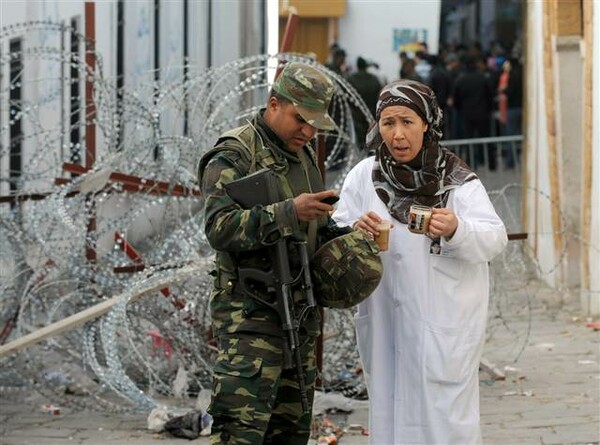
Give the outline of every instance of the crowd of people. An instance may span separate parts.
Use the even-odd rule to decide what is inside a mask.
[[[523,87],[523,78],[522,67],[517,47],[508,51],[496,42],[489,50],[484,52],[478,44],[467,45],[443,45],[437,54],[429,54],[427,43],[421,42],[418,50],[414,54],[403,51],[399,53],[399,67],[398,78],[418,81],[427,84],[434,92],[444,117],[443,132],[443,140],[482,138],[493,136],[511,136],[521,134]],[[378,83],[380,88],[384,82],[367,68],[378,65],[359,56],[356,63],[356,69],[350,68],[346,61],[346,51],[334,44],[326,67],[343,76],[352,84],[368,105],[372,109],[374,84]],[[356,115],[357,141],[364,141],[363,119]],[[513,151],[507,150],[503,155],[506,168],[514,167]],[[495,168],[495,147],[491,146],[489,160],[491,169]],[[475,160],[476,164],[483,163],[481,152]]]

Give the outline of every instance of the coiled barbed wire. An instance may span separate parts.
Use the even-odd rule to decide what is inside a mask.
[[[148,81],[118,89],[116,80],[103,77],[102,58],[85,38],[64,25],[47,22],[29,22],[0,29],[0,40],[43,32],[45,36],[26,40],[32,44],[19,53],[2,54],[2,68],[18,60],[25,66],[45,66],[46,71],[26,77],[23,70],[0,87],[0,103],[9,105],[11,116],[0,129],[1,159],[10,158],[14,144],[21,144],[25,161],[19,172],[0,172],[0,186],[9,199],[0,203],[1,274],[0,279],[0,345],[120,296],[110,310],[76,327],[0,359],[0,386],[32,388],[61,404],[116,411],[147,409],[167,399],[185,400],[210,385],[215,349],[210,332],[209,299],[213,253],[203,233],[202,199],[196,181],[196,162],[224,130],[246,122],[267,101],[271,60],[307,62],[330,76],[336,88],[331,111],[337,118],[335,131],[317,134],[329,140],[325,163],[328,187],[339,189],[347,172],[365,155],[356,144],[351,111],[357,110],[369,124],[374,118],[354,88],[341,77],[315,61],[298,54],[255,55],[205,70],[188,63],[185,78],[182,67],[170,67],[160,82]],[[538,263],[523,241],[515,242],[492,264],[492,291],[488,335],[507,335],[507,359],[517,361],[527,343],[529,332],[513,326],[514,317],[531,317],[531,306],[540,278],[553,273],[565,261],[565,249],[549,268]],[[365,394],[354,333],[353,310],[325,310],[323,381],[324,390],[350,389],[353,395]],[[59,76],[64,66],[93,85],[93,110],[80,101],[81,120],[73,123],[55,110],[72,98],[68,87],[74,79]],[[519,230],[518,200],[522,190],[520,184],[511,184],[489,194],[509,230]],[[70,33],[87,52],[81,56],[51,44],[60,33]],[[91,129],[95,129],[99,146],[89,170],[83,167]],[[175,379],[181,369],[187,376],[185,391],[175,386]],[[536,235],[559,236],[581,242],[577,235],[565,232]],[[16,87],[29,93],[19,101],[10,96]],[[81,131],[80,141],[67,143],[73,130]],[[24,129],[17,142],[9,134],[17,127]],[[544,191],[528,189],[543,199],[551,199]],[[92,55],[96,65],[88,67],[85,55]]]

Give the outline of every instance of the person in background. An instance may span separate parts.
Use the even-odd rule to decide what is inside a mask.
[[[479,416],[479,364],[485,338],[489,291],[488,263],[503,250],[507,242],[505,226],[496,213],[484,187],[474,172],[461,160],[438,143],[441,133],[441,112],[430,87],[415,81],[399,80],[386,85],[380,93],[376,113],[376,123],[367,134],[367,144],[376,154],[359,162],[346,176],[333,217],[338,224],[350,226],[377,236],[379,223],[383,220],[392,221],[388,250],[380,254],[384,272],[380,283],[371,296],[359,304],[355,318],[358,347],[368,388],[370,408],[369,419],[370,441],[371,445],[394,444],[423,444],[472,445],[481,443]],[[419,235],[408,230],[410,207],[415,204],[432,207],[428,233]]]
[[[364,58],[358,56],[356,65],[358,71],[348,76],[348,82],[354,87],[365,103],[371,114],[374,118],[376,108],[376,104],[381,86],[378,78],[367,71],[369,65]],[[354,120],[355,133],[358,146],[364,149],[366,134],[369,124],[364,115],[357,107],[353,107],[352,111]]]
[[[250,297],[240,281],[240,269],[257,269],[265,275],[276,269],[269,247],[284,238],[290,257],[296,261],[290,265],[292,276],[298,275],[298,251],[291,239],[305,239],[319,247],[313,235],[316,230],[334,223],[329,216],[334,207],[321,200],[337,195],[336,190],[325,190],[311,141],[318,129],[330,130],[335,126],[327,111],[334,89],[330,79],[315,67],[302,63],[287,63],[274,83],[266,104],[248,123],[221,135],[213,149],[204,154],[199,163],[198,175],[205,201],[204,221],[207,240],[216,253],[213,290],[210,297],[210,309],[213,333],[218,343],[218,356],[214,364],[212,399],[208,411],[213,417],[211,444],[280,444],[305,445],[309,438],[312,419],[311,411],[316,377],[316,339],[320,332],[320,316],[316,308],[305,305],[308,298],[305,291],[294,291],[294,306],[309,308],[304,317],[299,320],[299,347],[304,376],[298,376],[293,365],[285,366],[286,337],[278,311],[270,304],[277,301],[272,289],[258,281],[252,285],[252,293],[261,299]],[[227,194],[225,185],[263,168],[274,170],[284,195],[280,202],[244,209]],[[298,381],[299,377],[305,381],[309,412],[303,412]]]
[[[336,170],[342,168],[347,155],[348,149],[347,142],[339,139],[339,134],[335,131],[325,134],[325,141],[326,163],[329,170]],[[324,65],[336,74],[347,79],[348,71],[348,67],[346,64],[346,51],[338,46],[333,49],[331,62]],[[330,104],[328,112],[334,121],[338,126],[342,123],[343,115],[339,102],[334,99]]]
[[[380,65],[376,62],[372,60],[366,59],[367,65],[367,72],[374,75],[378,78],[380,85],[383,85],[387,83],[387,79],[385,75],[380,71]]]
[[[403,79],[413,80],[417,81],[422,82],[423,80],[417,73],[415,69],[415,60],[410,58],[407,58],[403,66],[404,75]]]
[[[443,115],[444,121],[443,133],[447,140],[450,133],[449,128],[449,121],[450,123],[448,101],[451,94],[451,79],[449,73],[447,72],[442,60],[436,55],[430,55],[429,60],[432,67],[429,84],[434,92]]]
[[[493,100],[495,93],[486,74],[480,69],[481,65],[486,66],[482,57],[469,58],[466,63],[466,72],[458,77],[454,90],[453,99],[453,106],[461,113],[463,138],[482,138],[489,137],[491,132],[491,117],[494,106]],[[496,169],[495,147],[488,145],[488,159],[490,171]],[[476,166],[484,163],[484,153],[478,150],[475,154],[475,162]]]
[[[517,135],[521,133],[522,106],[522,71],[518,60],[514,59],[508,59],[502,65],[502,72],[499,78],[497,92],[499,111],[500,134],[504,136]],[[506,168],[514,168],[516,160],[511,146],[506,146],[503,151],[503,157]]]
[[[423,51],[417,51],[414,58],[415,62],[415,70],[424,83],[429,83],[432,67],[428,60],[428,54]]]
[[[325,66],[342,77],[346,77],[347,75],[348,68],[346,64],[346,51],[339,47],[334,49],[332,55],[332,61]]]
[[[506,89],[504,91],[507,98],[507,112],[506,135],[517,135],[522,133],[522,128],[521,130],[523,91],[523,73],[521,65],[518,59],[514,58],[509,59],[510,67],[510,73]]]
[[[459,76],[463,72],[460,60],[456,53],[452,52],[447,54],[445,58],[446,67],[446,71],[448,74],[450,82],[449,91],[449,95],[447,98],[447,104],[449,112],[445,119],[446,125],[449,129],[449,131],[447,139],[458,139],[462,138],[462,121],[459,110],[454,107],[454,99],[453,99],[456,82]]]
[[[409,59],[408,55],[405,51],[401,51],[399,54],[400,67],[399,74],[399,78],[406,78],[405,65],[406,61]]]
[[[510,63],[508,60],[503,62],[502,67],[501,73],[499,77],[497,91],[498,113],[498,117],[501,127],[501,133],[505,131],[504,128],[507,123],[507,112],[508,108],[507,99],[505,92],[507,88],[510,74]]]

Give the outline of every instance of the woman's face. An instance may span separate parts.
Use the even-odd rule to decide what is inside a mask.
[[[415,158],[422,148],[423,144],[424,134],[428,130],[428,125],[421,119],[417,113],[410,108],[401,105],[387,106],[382,110],[378,124],[380,133],[393,158],[400,163],[405,163],[409,162]]]

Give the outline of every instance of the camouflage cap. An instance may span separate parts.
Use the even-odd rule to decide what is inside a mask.
[[[375,289],[379,284],[383,271],[382,262],[378,255],[379,249],[373,239],[363,232],[354,230],[329,241],[317,250],[311,262],[311,266],[315,298],[320,305],[339,309],[352,307],[366,299]]]
[[[297,111],[307,123],[316,128],[326,130],[332,130],[336,127],[333,120],[328,114],[328,109],[334,90],[333,84],[327,76],[314,67],[310,65],[298,62],[287,63],[273,84],[273,90],[279,95],[291,101]]]

